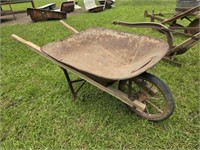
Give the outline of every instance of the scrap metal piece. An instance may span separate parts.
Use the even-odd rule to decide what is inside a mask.
[[[36,9],[32,8],[28,8],[27,10],[27,14],[30,15],[30,16],[32,20],[32,21],[37,22],[35,21],[40,21],[55,20],[59,20],[66,19],[67,15],[65,12],[54,11],[50,10]]]

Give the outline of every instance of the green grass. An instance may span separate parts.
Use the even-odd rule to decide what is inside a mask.
[[[26,24],[1,26],[1,71],[0,110],[1,118],[0,133],[1,149],[199,149],[199,46],[198,44],[182,55],[177,56],[177,61],[182,62],[182,68],[176,67],[165,62],[161,62],[149,71],[164,81],[170,88],[174,95],[176,106],[174,114],[168,119],[162,122],[157,123],[153,123],[141,118],[130,112],[122,102],[106,93],[99,90],[88,82],[80,91],[78,100],[74,102],[64,77],[62,70],[51,62],[31,51],[26,47],[10,38],[12,33],[16,34],[41,46],[48,43],[66,38],[72,35],[57,21],[51,21],[47,22],[42,22]],[[140,29],[140,30],[111,25],[112,20],[133,21],[131,22],[146,21],[150,19],[142,17],[144,10],[163,12],[173,11],[175,6],[175,1],[171,0],[148,1],[142,0],[138,1],[134,0],[117,0],[116,7],[106,11],[94,14],[83,12],[74,16],[69,16],[65,21],[79,31],[92,27],[103,27],[126,32],[151,35],[160,38],[165,38],[163,35],[154,33],[152,30]],[[51,1],[43,1],[35,0],[36,6],[40,6]],[[175,43],[179,43],[185,38],[176,36]],[[21,5],[17,5],[15,9],[23,9]],[[61,0],[56,0],[58,7]],[[74,74],[70,74],[72,78],[76,78]]]

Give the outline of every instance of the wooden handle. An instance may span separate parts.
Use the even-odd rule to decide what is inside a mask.
[[[14,34],[12,34],[12,37],[16,40],[29,47],[32,48],[37,51],[42,53],[41,49],[42,48],[33,43],[29,41],[27,41],[20,37]]]
[[[77,30],[70,26],[62,20],[60,20],[61,23],[74,34],[80,33],[77,31]]]

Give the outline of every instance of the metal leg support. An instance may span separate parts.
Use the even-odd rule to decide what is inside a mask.
[[[70,78],[68,73],[67,70],[61,67],[61,69],[62,69],[64,73],[69,86],[71,92],[74,99],[74,101],[77,97],[77,94],[79,91],[83,86],[86,82],[85,80],[81,79],[72,81]],[[73,86],[73,83],[77,83],[78,82],[83,82],[75,92],[75,90]]]

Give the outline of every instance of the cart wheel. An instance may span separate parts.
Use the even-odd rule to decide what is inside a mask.
[[[130,109],[130,110],[138,115],[151,121],[160,121],[166,119],[171,116],[174,110],[174,101],[173,96],[171,92],[167,86],[166,87],[165,83],[158,78],[151,74],[147,73],[144,73],[134,78],[128,80],[124,80],[119,82],[119,90],[128,93],[130,99],[137,100],[147,105],[144,111],[142,112],[135,108],[136,107],[131,107],[127,105]]]
[[[187,26],[190,27],[197,27],[199,28],[195,30],[191,30],[189,29],[184,31],[188,34],[190,34],[194,35],[199,32],[200,25],[199,21],[200,21],[199,19],[195,19]]]

